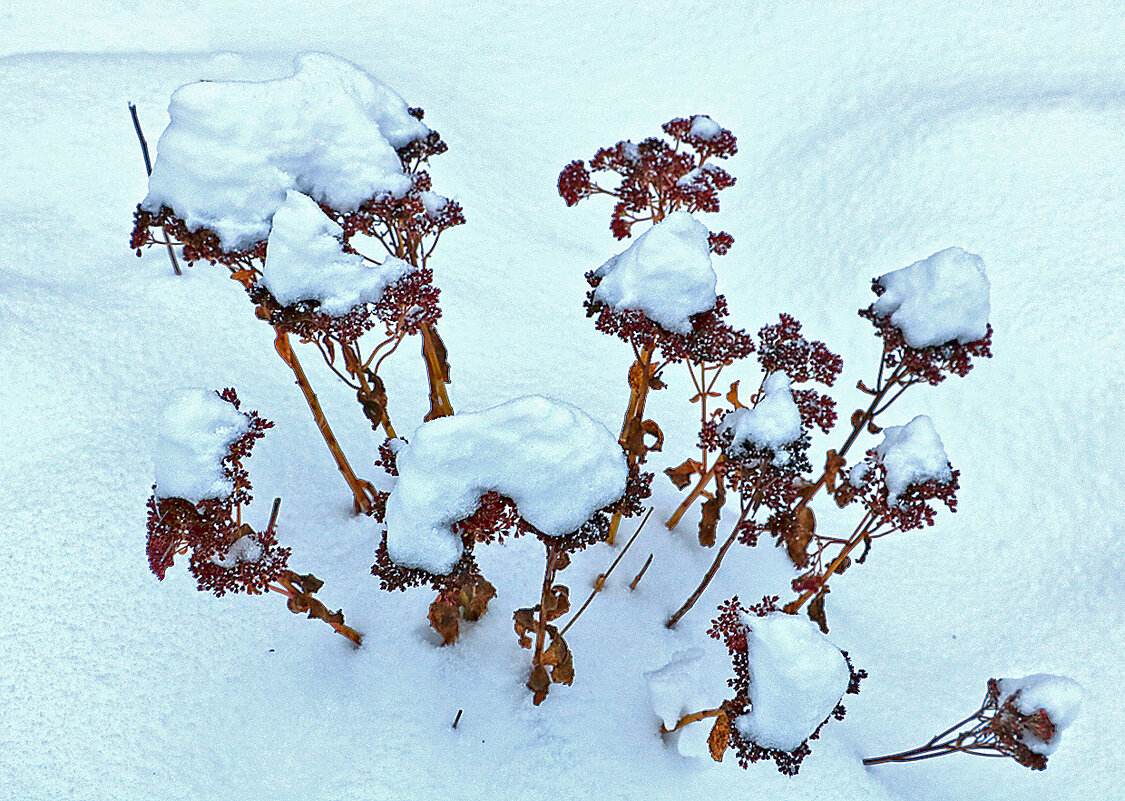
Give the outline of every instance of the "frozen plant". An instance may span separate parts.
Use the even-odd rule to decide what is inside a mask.
[[[422,123],[422,109],[411,108],[394,92],[348,62],[319,53],[299,56],[292,76],[264,82],[201,82],[181,87],[171,96],[171,123],[159,139],[147,197],[138,205],[131,243],[135,249],[171,241],[156,238],[156,230],[174,238],[189,263],[201,260],[223,265],[246,290],[258,317],[273,326],[277,352],[292,370],[339,469],[352,491],[356,512],[371,512],[375,488],[356,476],[333,433],[290,342],[290,334],[316,346],[328,366],[352,389],[371,425],[394,437],[385,387],[377,371],[408,335],[420,335],[432,404],[426,419],[453,413],[446,389],[450,369],[436,324],[441,312],[428,260],[442,232],[465,221],[459,204],[435,193],[425,163],[447,149],[438,134]],[[364,238],[386,252],[378,260],[360,252]],[[374,346],[360,340],[373,329],[379,332]]]
[[[757,356],[762,369],[761,385],[747,408],[740,402],[735,384],[726,397],[732,408],[704,422],[700,438],[702,448],[719,452],[709,470],[700,472],[694,488],[669,521],[670,528],[712,479],[716,488],[703,505],[702,531],[709,541],[729,492],[738,496],[740,514],[697,588],[667,622],[671,628],[693,607],[716,574],[729,548],[736,542],[754,547],[763,533],[772,537],[801,572],[792,585],[797,598],[783,607],[789,612],[805,611],[827,631],[824,603],[831,577],[853,565],[853,550],[864,547],[854,563],[864,562],[873,541],[892,533],[934,524],[935,512],[929,501],[939,500],[955,512],[959,473],[952,469],[930,420],[920,416],[907,425],[887,428],[883,443],[867,452],[866,459],[848,470],[846,456],[862,434],[875,435],[885,431],[874,422],[913,385],[941,383],[949,374],[964,376],[972,367],[972,357],[991,357],[988,286],[980,257],[951,247],[910,266],[875,279],[876,303],[858,313],[873,322],[884,346],[873,388],[860,381],[857,387],[871,398],[868,408],[854,410],[846,438],[838,448],[827,450],[823,469],[815,479],[807,453],[813,428],[829,433],[836,420],[835,401],[814,389],[794,389],[793,384],[812,380],[831,387],[843,364],[822,342],[811,342],[802,335],[800,322],[783,313],[778,324],[760,329]],[[865,511],[854,530],[845,536],[819,531],[811,503],[823,487],[841,508],[858,501]],[[691,480],[673,469],[667,473],[682,488]],[[755,517],[761,509],[769,513],[764,520]]]
[[[735,694],[718,707],[681,716],[671,727],[666,721],[661,730],[666,734],[705,719],[715,718],[708,743],[712,759],[721,761],[728,747],[734,750],[741,768],[751,763],[770,758],[782,774],[795,775],[810,750],[809,741],[817,738],[823,725],[831,718],[842,719],[846,710],[840,702],[845,693],[857,694],[866,672],[854,669],[846,653],[828,641],[812,622],[777,610],[775,597],[746,608],[735,597],[720,606],[708,635],[723,642],[730,654],[735,675],[727,682]]]
[[[607,538],[612,514],[636,515],[647,492],[647,482],[628,463],[620,447],[605,428],[574,406],[532,395],[480,411],[431,420],[419,427],[409,445],[401,442],[385,462],[398,476],[382,508],[387,529],[373,571],[387,590],[428,584],[439,592],[430,609],[430,622],[447,645],[459,635],[459,619],[473,620],[483,614],[496,590],[481,576],[474,555],[475,546],[531,533],[545,546],[546,565],[539,603],[515,612],[515,625],[521,646],[533,649],[532,670],[527,684],[537,705],[546,697],[551,683],[571,684],[574,664],[568,646],[554,622],[569,610],[569,589],[555,580],[575,552]]]
[[[631,246],[585,276],[592,288],[584,304],[597,329],[629,343],[636,357],[628,375],[630,394],[619,439],[633,467],[643,464],[649,451],[660,451],[664,437],[656,421],[644,418],[648,392],[664,388],[661,372],[668,364],[686,362],[697,392],[692,401],[701,404],[701,418],[708,419],[707,404],[722,368],[753,351],[752,338],[726,324],[726,298],[716,293],[717,280],[711,264],[711,254],[726,254],[734,240],[728,233],[712,233],[692,217],[693,213],[719,211],[718,191],[733,185],[736,180],[710,159],[726,159],[738,151],[735,137],[704,114],[671,120],[662,127],[672,142],[654,137],[635,143],[626,140],[598,151],[587,166],[583,161],[572,161],[559,175],[558,190],[568,206],[599,193],[616,198],[610,229],[617,239],[630,238],[637,223],[652,223]],[[616,188],[608,189],[595,182],[592,173],[613,172],[621,178]],[[613,543],[619,518],[613,518],[609,541]]]
[[[148,531],[147,550],[150,568],[161,581],[177,555],[190,553],[188,566],[201,591],[210,591],[219,598],[229,592],[255,594],[273,591],[286,596],[289,610],[322,620],[359,646],[361,634],[345,625],[342,612],[330,612],[314,595],[324,583],[311,574],[301,575],[288,568],[289,549],[277,545],[275,526],[280,500],[275,501],[267,528],[259,532],[242,520],[242,508],[252,500],[251,484],[242,460],[248,457],[255,441],[273,424],[252,412],[242,412],[234,388],[219,393],[208,390],[183,391],[169,404],[162,415],[160,441],[155,463],[156,483],[148,503]]]
[[[1020,764],[1034,770],[1045,770],[1049,755],[1056,750],[1063,730],[1072,723],[1081,706],[1081,689],[1071,678],[1047,674],[1035,674],[1016,679],[989,679],[985,698],[975,712],[932,738],[923,746],[899,753],[864,759],[864,765],[911,762],[957,753],[994,757],[1010,757]]]

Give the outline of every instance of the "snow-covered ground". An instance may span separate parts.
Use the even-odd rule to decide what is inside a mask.
[[[1120,797],[1125,600],[1123,291],[1125,287],[1125,25],[1118,3],[816,2],[483,3],[102,2],[14,2],[0,12],[0,356],[0,606],[0,797],[18,799],[666,798],[1111,800]],[[436,190],[461,202],[468,222],[444,235],[433,259],[458,410],[473,411],[534,392],[573,404],[616,431],[627,396],[628,348],[595,332],[581,309],[585,273],[623,249],[608,233],[608,208],[594,200],[567,210],[554,185],[560,168],[622,138],[643,139],[671,117],[705,113],[739,136],[739,154],[724,165],[739,180],[704,224],[736,236],[731,254],[713,261],[735,325],[755,330],[788,311],[846,359],[836,396],[845,412],[861,401],[854,382],[871,378],[879,343],[855,310],[871,302],[870,280],[955,244],[981,256],[989,273],[995,358],[937,388],[915,388],[895,407],[890,425],[929,415],[960,478],[959,509],[929,528],[878,542],[868,562],[836,580],[827,606],[832,640],[870,673],[843,722],[827,725],[798,776],[685,757],[661,738],[644,677],[687,649],[702,648],[701,704],[725,697],[728,657],[704,632],[721,599],[785,593],[792,570],[772,546],[734,552],[702,600],[671,634],[661,626],[710,563],[689,518],[672,534],[653,520],[569,637],[577,678],[535,708],[524,685],[529,660],[512,631],[511,612],[538,599],[543,550],[530,538],[479,550],[483,571],[500,590],[490,612],[444,649],[424,620],[431,592],[381,593],[369,572],[378,538],[368,521],[350,517],[350,499],[299,393],[239,286],[202,264],[177,280],[159,249],[137,259],[127,246],[132,212],[147,186],[125,103],[134,101],[154,145],[173,89],[191,81],[287,76],[295,52],[319,48],[356,62],[421,107],[451,148],[432,163]],[[247,462],[257,495],[250,522],[264,527],[272,497],[283,496],[278,532],[295,568],[326,580],[321,597],[367,636],[358,652],[320,623],[289,615],[279,597],[214,597],[197,592],[181,564],[158,583],[144,557],[145,501],[152,487],[159,410],[176,388],[233,386],[248,407],[277,423]],[[1084,707],[1041,774],[1006,761],[964,757],[864,769],[859,758],[916,746],[977,707],[989,676],[1068,675],[1083,685]],[[314,357],[301,353],[327,412],[359,472],[373,476],[377,444],[351,396]],[[677,372],[648,407],[669,436],[660,468],[690,456],[696,429],[687,376]],[[384,366],[398,420],[421,420],[427,399],[415,342]],[[604,544],[584,551],[561,576],[578,600],[615,554]],[[658,474],[655,518],[668,517],[680,495]],[[650,552],[655,560],[634,594],[625,588]],[[838,442],[818,434],[813,453]]]

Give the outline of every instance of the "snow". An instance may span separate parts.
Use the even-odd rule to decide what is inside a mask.
[[[382,265],[371,264],[358,254],[344,252],[342,248],[342,228],[328,217],[310,197],[290,189],[283,203],[274,214],[262,277],[263,284],[282,305],[289,306],[301,301],[314,300],[319,303],[319,311],[332,316],[341,316],[367,303],[377,303],[386,288],[416,268],[401,259],[387,257]]]
[[[222,460],[229,454],[229,446],[246,433],[249,425],[247,417],[213,391],[204,389],[181,390],[167,404],[162,412],[159,441],[155,453],[156,496],[162,498],[181,498],[194,504],[203,500],[226,497],[234,488],[224,474]]]
[[[982,340],[987,334],[990,306],[990,286],[981,257],[957,247],[950,247],[901,269],[886,274],[877,279],[877,283],[886,290],[873,304],[874,313],[882,317],[890,316],[891,322],[901,330],[908,345],[919,348],[941,345],[954,340],[965,343]]]
[[[666,729],[673,729],[682,716],[698,710],[701,694],[700,674],[704,657],[703,649],[692,648],[676,652],[670,661],[661,668],[645,673],[652,707]]]
[[[451,570],[463,552],[460,539],[449,526],[474,512],[483,493],[494,490],[514,501],[523,519],[545,534],[558,537],[577,531],[596,511],[619,499],[624,493],[627,471],[623,450],[607,429],[574,406],[540,396],[527,396],[476,412],[434,419],[419,427],[407,446],[397,452],[398,480],[386,504],[387,545],[391,559],[400,565],[443,575]]]
[[[408,114],[405,101],[392,90],[347,61],[324,54],[306,54],[296,58],[293,76],[269,81],[204,81],[186,85],[174,92],[169,109],[171,122],[159,139],[144,208],[153,211],[168,205],[193,230],[202,227],[217,233],[225,251],[246,249],[267,237],[274,212],[286,202],[287,192],[294,189],[336,209],[351,212],[368,199],[387,192],[399,196],[410,189],[410,179],[404,175],[395,149],[427,135],[430,129]]]
[[[1067,677],[1048,674],[1034,674],[1020,678],[1000,680],[1000,701],[1001,705],[1018,692],[1015,705],[1020,713],[1029,716],[1044,709],[1056,730],[1050,740],[1046,742],[1027,734],[1023,741],[1032,750],[1045,755],[1053,754],[1058,746],[1062,732],[1073,723],[1082,705],[1082,690],[1077,682]]]
[[[640,310],[648,317],[669,331],[685,335],[691,332],[690,316],[707,310],[715,306],[717,278],[711,264],[708,229],[685,212],[674,212],[636,238],[630,247],[603,264],[594,274],[602,279],[595,292],[594,298],[618,309]]]
[[[722,127],[707,115],[696,115],[692,117],[692,124],[689,132],[691,136],[707,140],[711,140],[716,138],[722,133]]]
[[[793,398],[788,374],[778,371],[767,377],[763,385],[761,399],[751,408],[736,409],[725,418],[723,428],[733,432],[731,448],[736,451],[745,450],[747,445],[775,451],[774,463],[780,465],[787,463],[791,454],[781,449],[799,439],[802,432],[802,423],[799,410]]]
[[[1125,21],[1119,3],[827,0],[754,2],[716,23],[717,3],[685,17],[682,2],[657,0],[613,14],[593,2],[437,4],[423,0],[371,4],[175,0],[154,4],[18,2],[0,5],[0,350],[0,474],[0,563],[12,579],[0,585],[5,668],[0,683],[0,796],[22,799],[431,798],[601,798],[765,798],[778,801],[1119,801],[1125,701],[1117,680],[1125,647],[1125,499],[1122,397],[1125,351],[1119,309],[1125,260]],[[732,547],[709,589],[673,632],[662,627],[715,558],[695,542],[696,512],[667,534],[660,524],[684,497],[659,472],[693,454],[700,419],[687,375],[670,367],[645,411],[668,435],[662,453],[649,453],[655,515],[567,638],[577,678],[534,708],[524,686],[529,653],[515,642],[510,613],[540,597],[543,547],[526,537],[477,552],[499,596],[454,646],[438,647],[425,619],[432,592],[381,593],[370,569],[380,532],[352,513],[349,493],[264,325],[223,270],[199,264],[177,280],[160,248],[134,258],[126,243],[132,209],[146,193],[145,172],[125,103],[134,100],[152,147],[165,124],[170,93],[185,83],[271,80],[292,75],[293,53],[311,48],[332,52],[379,76],[418,106],[451,147],[430,164],[435,189],[463,204],[468,223],[446,233],[431,258],[459,413],[535,391],[573,404],[619,432],[633,353],[584,318],[585,271],[621,249],[608,230],[608,197],[565,208],[554,188],[561,167],[620,139],[658,135],[660,122],[706,110],[739,137],[722,211],[698,219],[737,238],[730,255],[713,260],[736,327],[752,331],[790,312],[845,358],[834,389],[842,421],[809,452],[840,446],[850,411],[871,401],[852,387],[873,382],[880,342],[854,311],[871,303],[870,278],[955,243],[985,258],[996,352],[964,378],[910,389],[893,407],[894,423],[930,414],[961,471],[958,510],[916,537],[878,540],[870,558],[835,580],[825,606],[833,641],[872,674],[842,720],[825,726],[796,777],[783,777],[768,763],[685,761],[677,751],[689,737],[705,746],[709,720],[684,728],[676,744],[661,739],[643,675],[682,649],[703,649],[701,710],[728,698],[729,656],[705,632],[721,600],[788,594],[793,571],[781,549]],[[276,424],[247,461],[256,494],[243,518],[263,530],[273,497],[283,497],[277,533],[294,569],[326,581],[318,596],[366,635],[358,651],[321,623],[288,613],[281,595],[212,597],[181,568],[159,583],[144,563],[144,525],[159,437],[158,410],[172,387],[229,387]],[[1046,671],[1072,676],[1084,686],[1084,708],[1044,772],[966,755],[865,770],[858,760],[915,746],[976,708],[987,677]],[[376,482],[378,436],[311,345],[293,345],[357,474]],[[429,407],[415,339],[382,365],[398,433],[408,437]],[[560,576],[578,603],[619,551],[604,544],[585,549]],[[816,512],[824,532],[857,521],[819,496]],[[727,367],[718,386],[757,384],[752,361]],[[627,588],[650,552],[655,558],[634,593]],[[848,462],[883,437],[860,435]]]
[[[920,484],[933,479],[946,484],[952,480],[952,471],[943,445],[929,416],[919,415],[908,424],[901,426],[888,426],[883,431],[884,439],[876,448],[876,457],[885,468],[889,504],[896,505],[902,493],[911,485]]]
[[[760,618],[749,618],[745,621],[751,628],[748,645],[751,680],[750,690],[751,710],[736,719],[735,725],[741,734],[762,747],[791,752],[797,748],[825,721],[841,700],[850,683],[850,673],[843,655],[809,619],[779,612]]]

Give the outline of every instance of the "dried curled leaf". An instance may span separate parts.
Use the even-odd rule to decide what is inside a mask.
[[[828,491],[831,492],[835,491],[836,485],[836,479],[840,470],[844,467],[846,460],[837,453],[835,449],[830,449],[827,453],[826,457],[825,474],[825,484]]]
[[[494,586],[481,576],[477,576],[461,587],[459,600],[463,619],[467,621],[476,621],[486,612],[490,601],[496,596],[497,592]]]
[[[851,416],[851,424],[853,429],[858,429],[862,427],[864,421],[865,415],[864,411],[860,409],[856,409]]]
[[[529,649],[533,647],[534,641],[528,634],[536,632],[535,608],[522,608],[516,610],[514,614],[514,627],[519,639],[519,643],[522,648]]]
[[[549,688],[551,682],[546,669],[543,665],[535,665],[527,682],[526,685],[534,694],[533,703],[537,705],[541,704],[548,694]]]
[[[721,762],[730,742],[731,730],[731,725],[729,717],[725,711],[721,711],[716,718],[715,723],[708,738],[708,744],[711,756],[714,761]]]
[[[730,389],[726,396],[727,400],[735,410],[749,408],[745,404],[741,403],[738,397],[738,391],[739,381],[735,381],[730,385]]]
[[[456,600],[449,597],[442,592],[430,605],[428,617],[431,626],[442,638],[442,645],[447,645],[453,643],[459,635],[459,606]]]
[[[544,610],[544,620],[548,622],[555,620],[567,613],[570,608],[568,587],[564,585],[554,585],[547,594],[545,598],[546,604]]]
[[[682,464],[677,467],[666,468],[664,472],[679,490],[685,489],[692,481],[691,477],[696,474],[702,472],[703,466],[701,462],[691,459],[687,459]]]
[[[720,518],[721,510],[725,501],[725,486],[720,483],[716,494],[703,503],[701,508],[702,514],[699,527],[699,543],[705,547],[713,547],[716,541],[716,529]]]
[[[812,620],[817,623],[823,633],[827,634],[829,631],[825,615],[825,602],[826,592],[821,592],[808,604],[807,611],[808,617]]]
[[[816,524],[815,515],[809,507],[803,506],[797,512],[795,524],[787,533],[785,538],[787,551],[790,558],[797,567],[802,568],[806,567],[808,563],[808,557],[807,548],[814,536]]]

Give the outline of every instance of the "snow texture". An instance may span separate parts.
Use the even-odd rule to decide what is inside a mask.
[[[701,687],[700,674],[704,653],[699,647],[676,652],[668,663],[659,669],[645,673],[649,694],[653,709],[667,730],[671,730],[684,714],[691,712],[698,702]]]
[[[748,639],[751,710],[735,720],[735,725],[740,733],[760,746],[785,751],[794,751],[827,719],[847,690],[850,680],[850,673],[841,651],[826,638],[811,620],[779,612],[761,618],[747,618],[751,633]]]
[[[350,212],[367,200],[387,192],[399,197],[411,187],[394,150],[428,135],[429,129],[408,113],[405,101],[392,90],[347,61],[323,53],[298,56],[292,77],[262,82],[203,81],[183,86],[173,94],[169,110],[171,122],[160,138],[143,208],[153,211],[167,205],[193,230],[202,227],[217,233],[225,251],[248,249],[268,236],[273,215],[286,200],[288,190],[296,190],[336,209]]]
[[[482,494],[494,490],[512,499],[525,521],[549,536],[562,536],[576,531],[598,510],[623,496],[628,471],[621,447],[607,429],[574,406],[540,396],[527,396],[478,412],[433,419],[419,427],[408,445],[399,451],[396,458],[399,477],[386,505],[387,544],[390,558],[400,565],[440,575],[448,574],[462,554],[462,543],[449,526],[474,512]]]
[[[180,392],[163,410],[158,443],[155,453],[156,496],[162,498],[181,498],[194,504],[204,500],[225,497],[234,489],[224,474],[222,460],[228,455],[230,446],[247,432],[249,424],[247,417],[213,391],[205,389],[188,389]]]
[[[690,316],[707,310],[715,306],[717,280],[711,261],[708,229],[685,212],[674,212],[639,236],[630,247],[602,265],[594,274],[602,279],[594,294],[595,299],[618,309],[640,310],[650,319],[670,331],[685,335],[691,332]]]
[[[789,376],[783,372],[775,372],[768,377],[763,385],[762,396],[753,408],[735,410],[726,417],[723,424],[724,429],[732,431],[732,450],[745,450],[747,445],[773,450],[775,454],[774,464],[781,465],[787,463],[791,455],[782,449],[801,437],[802,428],[800,412],[792,396]]]
[[[877,283],[886,290],[874,303],[873,308],[876,314],[883,317],[890,316],[891,322],[901,330],[908,346],[919,348],[941,345],[954,340],[965,343],[981,340],[986,336],[990,310],[990,286],[981,257],[957,247],[950,247],[901,269],[886,274],[877,279]]]
[[[327,216],[311,198],[294,190],[288,190],[284,204],[274,213],[262,278],[264,285],[282,305],[289,306],[301,301],[316,300],[320,311],[332,316],[341,316],[367,303],[377,303],[386,288],[415,269],[409,262],[388,256],[382,265],[373,264],[358,254],[345,252],[342,248],[342,228]]]
[[[1017,679],[1001,679],[1000,684],[1000,701],[1001,705],[1018,692],[1015,705],[1021,714],[1032,716],[1041,709],[1045,710],[1055,729],[1053,736],[1046,742],[1026,734],[1022,741],[1032,750],[1048,756],[1057,749],[1062,731],[1072,723],[1080,710],[1082,701],[1082,691],[1080,685],[1071,678],[1049,674],[1033,674]]]
[[[711,140],[716,138],[722,133],[722,127],[707,115],[697,115],[692,118],[691,128],[689,132],[691,136],[707,140]]]
[[[886,469],[886,480],[889,504],[896,505],[902,493],[911,485],[923,483],[932,479],[944,483],[952,481],[952,471],[943,445],[929,416],[919,415],[905,426],[889,426],[883,430],[884,439],[876,448],[876,456]]]

